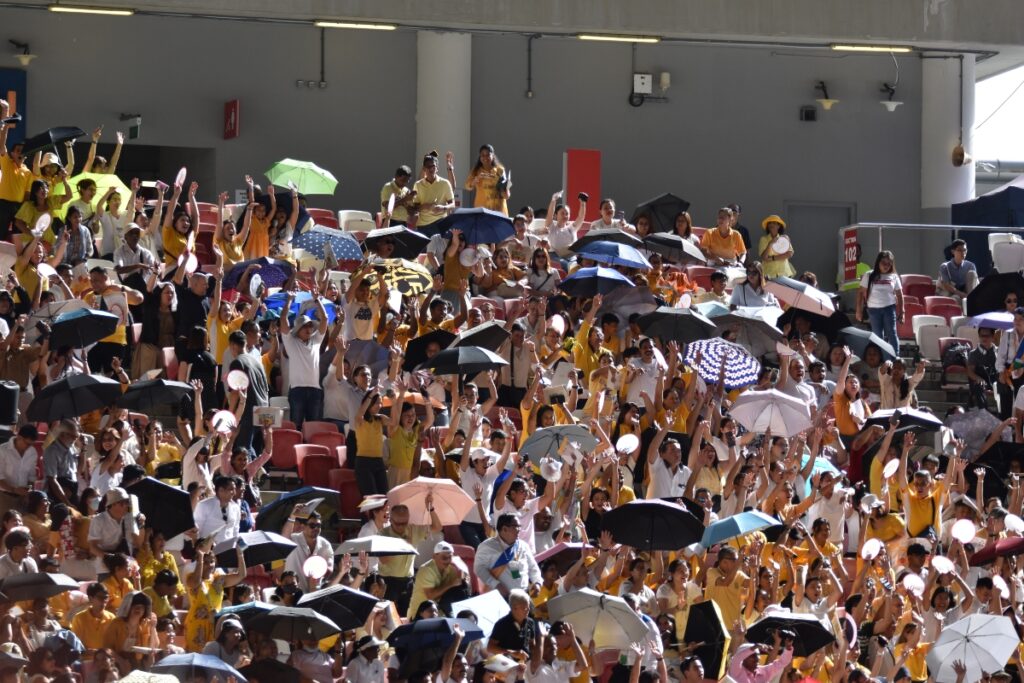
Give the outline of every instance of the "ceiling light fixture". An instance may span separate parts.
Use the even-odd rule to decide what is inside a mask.
[[[321,28],[359,29],[362,30],[371,30],[392,31],[398,28],[396,24],[370,23],[347,22],[337,21],[318,20],[314,22],[315,26]]]
[[[654,36],[634,36],[606,34],[580,34],[576,37],[581,40],[615,42],[637,43],[654,44],[660,42],[661,38]]]
[[[135,11],[129,8],[121,9],[98,7],[53,4],[48,7],[50,12],[67,13],[90,14],[112,16],[132,16]]]
[[[913,51],[913,47],[906,46],[870,45],[844,44],[831,44],[831,49],[835,51],[870,52],[905,53],[909,53]]]

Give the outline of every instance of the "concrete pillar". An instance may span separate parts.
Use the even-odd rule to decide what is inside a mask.
[[[456,165],[456,196],[460,195],[459,188],[475,159],[470,142],[471,122],[472,35],[463,33],[447,33],[420,31],[417,36],[417,91],[415,168],[414,175],[418,174],[418,166],[423,155],[434,148],[440,153],[439,175],[445,176],[444,154],[448,151],[454,152]]]
[[[961,63],[963,68],[962,91],[962,114],[964,146],[971,152],[970,137],[974,121],[975,55],[963,55],[962,60],[958,57],[922,59],[921,194],[922,222],[946,224],[950,223],[950,205],[973,198],[975,190],[975,175],[973,162],[958,168],[953,166],[951,159],[952,150],[959,140],[961,121]]]

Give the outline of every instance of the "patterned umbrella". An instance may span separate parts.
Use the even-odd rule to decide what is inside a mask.
[[[418,295],[431,287],[432,277],[429,271],[423,266],[416,262],[398,258],[382,260],[376,263],[375,267],[382,275],[384,281],[390,290],[396,290],[406,295]]]
[[[286,261],[264,257],[240,262],[228,270],[224,278],[222,285],[224,289],[235,289],[246,270],[252,265],[259,266],[253,273],[260,275],[263,282],[267,287],[281,287],[294,274],[294,268],[292,264]]]
[[[726,358],[724,384],[727,391],[755,384],[762,365],[742,347],[720,338],[711,338],[687,342],[684,358],[685,363],[694,368],[702,379],[709,384],[718,384],[723,358]],[[698,351],[701,355],[701,362],[697,365],[696,358]]]
[[[354,236],[343,231],[318,225],[292,238],[292,247],[302,249],[322,260],[326,259],[326,245],[329,244],[336,260],[351,260],[360,261],[364,258],[359,244]]]

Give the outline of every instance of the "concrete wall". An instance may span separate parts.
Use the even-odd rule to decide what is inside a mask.
[[[859,220],[917,221],[920,204],[920,65],[915,56],[901,56],[900,98],[907,103],[891,115],[878,103],[880,83],[894,77],[889,56],[840,56],[795,51],[670,45],[640,46],[637,70],[673,73],[668,102],[631,107],[626,100],[631,86],[630,46],[551,38],[534,41],[534,99],[526,99],[526,39],[519,36],[475,35],[473,41],[471,150],[489,141],[514,174],[513,209],[525,203],[542,206],[561,183],[561,154],[566,147],[595,147],[604,151],[604,189],[627,209],[647,197],[669,190],[689,199],[697,225],[712,223],[716,207],[733,200],[744,204],[746,224],[755,228],[766,213],[782,212],[786,202],[853,204]],[[109,139],[120,112],[143,113],[143,144],[212,149],[216,167],[203,175],[203,199],[212,199],[216,190],[240,188],[244,172],[259,176],[276,159],[287,156],[312,160],[332,170],[341,181],[335,197],[314,200],[318,206],[373,209],[378,191],[398,163],[412,163],[424,150],[416,150],[416,33],[327,31],[327,90],[296,89],[295,78],[319,80],[319,31],[302,26],[146,17],[111,19],[0,9],[0,22],[10,36],[30,42],[38,57],[29,69],[30,133],[55,124],[106,125]],[[797,243],[798,266],[825,272],[835,262],[834,226],[821,227],[829,248]],[[819,111],[816,124],[798,121],[798,108],[814,101],[813,83],[823,78],[840,104],[830,112]],[[221,136],[223,101],[241,99],[241,138],[225,142]],[[460,182],[470,160],[459,159]]]

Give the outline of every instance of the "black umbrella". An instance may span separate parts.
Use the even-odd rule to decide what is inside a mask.
[[[452,348],[459,347],[479,347],[496,352],[506,340],[510,337],[510,333],[503,324],[495,321],[490,321],[459,333],[448,346]]]
[[[997,273],[993,272],[982,279],[979,283],[968,295],[966,302],[966,315],[973,316],[988,312],[1006,310],[1005,300],[1006,294],[1015,293],[1019,302],[1024,300],[1024,276],[1017,272],[1007,273]]]
[[[419,254],[423,253],[426,246],[429,242],[430,238],[425,235],[402,226],[375,229],[369,232],[364,240],[364,244],[368,250],[375,251],[378,243],[383,240],[389,240],[394,243],[394,249],[390,257],[414,260]]]
[[[892,361],[897,359],[897,354],[891,345],[870,331],[856,327],[841,328],[838,337],[839,341],[847,345],[859,358],[865,358],[867,347],[874,345],[879,348],[884,359]]]
[[[635,209],[630,221],[635,225],[639,216],[648,216],[652,232],[673,232],[677,215],[688,210],[691,203],[670,193],[665,193],[641,203]]]
[[[704,532],[704,526],[699,519],[683,506],[660,500],[641,500],[630,502],[606,513],[602,520],[602,530],[610,532],[617,543],[630,546],[640,550],[675,550],[700,541]]]
[[[898,427],[917,426],[925,429],[936,430],[943,426],[942,421],[931,413],[921,410],[911,408],[889,409],[875,411],[865,422],[865,426],[875,424],[888,428],[890,419],[898,414],[899,419]]]
[[[373,595],[341,585],[337,585],[308,593],[301,597],[297,606],[314,610],[326,616],[336,623],[344,632],[362,626],[380,601]]]
[[[117,401],[118,406],[139,412],[154,414],[158,407],[169,405],[178,405],[184,396],[191,396],[193,392],[192,386],[186,383],[161,379],[145,380],[133,383],[128,388]]]
[[[137,497],[140,511],[146,518],[146,525],[154,531],[162,533],[166,539],[170,539],[195,527],[190,495],[178,487],[170,486],[152,477],[146,477],[126,487],[127,492]]]
[[[794,656],[801,657],[807,657],[830,644],[836,641],[835,637],[813,614],[779,613],[763,617],[749,627],[746,634],[746,640],[751,643],[774,644],[773,634],[776,630],[783,629],[790,630],[796,634],[794,641]]]
[[[417,370],[430,369],[436,375],[452,375],[456,374],[471,375],[509,365],[508,361],[494,353],[484,348],[473,346],[462,346],[441,351],[432,358],[416,367]]]
[[[216,615],[218,619],[229,615],[239,620],[244,627],[249,621],[257,616],[268,613],[280,605],[261,601],[250,601],[250,602],[229,606],[219,611]]]
[[[665,341],[676,341],[681,344],[700,339],[705,339],[715,334],[716,324],[694,309],[676,308],[663,306],[652,312],[641,316],[637,321],[637,325],[644,334],[651,337],[657,337]]]
[[[445,330],[437,329],[409,341],[407,345],[403,365],[403,370],[411,372],[418,365],[427,360],[427,349],[433,344],[437,344],[439,350],[445,349],[456,340],[456,335]]]
[[[52,127],[41,133],[26,139],[23,144],[23,153],[26,158],[38,151],[46,151],[51,149],[59,154],[62,143],[86,136],[86,132],[79,128],[72,126]]]
[[[255,524],[257,530],[280,532],[292,510],[298,504],[304,504],[319,498],[323,499],[316,510],[325,520],[334,521],[338,520],[338,491],[317,487],[307,486],[288,493],[265,505],[261,508]]]
[[[607,241],[616,242],[633,246],[637,248],[643,248],[644,242],[639,238],[634,235],[617,228],[603,228],[589,231],[570,245],[569,249],[574,252],[578,253],[587,245],[596,241]]]
[[[683,265],[692,264],[706,264],[707,260],[697,245],[688,239],[670,232],[658,232],[645,237],[643,248],[652,253],[658,254],[667,260]]]
[[[1008,482],[1003,478],[1006,471],[1005,465],[989,463],[984,456],[965,468],[964,475],[967,491],[972,495],[976,491],[977,477],[974,470],[982,467],[985,471],[985,477],[983,481],[983,490],[982,494],[985,500],[992,498],[998,498],[1002,501],[1007,502],[1007,495],[1009,491]]]
[[[55,349],[59,349],[63,347],[82,348],[99,341],[114,333],[121,320],[118,316],[108,312],[89,308],[81,308],[58,316],[53,323],[51,330],[50,346]]]
[[[340,633],[341,629],[333,621],[311,609],[294,607],[282,607],[277,608],[266,614],[256,617],[249,622],[248,629],[252,631],[262,633],[271,638],[284,640],[290,643],[301,640],[321,640],[330,636]]]
[[[987,464],[1008,471],[1008,466],[1011,460],[1015,459],[1024,463],[1024,444],[1005,441],[997,441],[994,445],[976,458],[974,464]]]
[[[49,598],[68,591],[79,589],[79,583],[69,576],[59,573],[20,573],[11,575],[0,581],[0,593],[9,600],[14,602],[34,600],[40,598]]]
[[[27,409],[27,417],[30,421],[47,423],[64,418],[78,417],[114,404],[122,393],[120,383],[116,381],[100,375],[75,374],[49,384],[37,393]]]
[[[862,465],[862,471],[869,472],[872,461],[877,456],[885,437],[883,433],[883,436],[870,445],[861,457]],[[900,427],[894,432],[894,436],[892,440],[892,446],[898,450],[900,449],[905,434],[909,432],[922,432],[927,430],[916,424],[911,424],[904,427]]]
[[[790,308],[778,318],[776,324],[781,330],[786,324],[790,324],[795,330],[797,326],[796,319],[801,317],[809,321],[811,331],[824,335],[830,343],[835,341],[843,328],[852,327],[853,323],[845,313],[838,311],[827,317],[795,308]]]
[[[387,640],[396,650],[400,663],[399,678],[407,678],[416,670],[435,671],[439,669],[444,655],[454,639],[453,625],[459,624],[465,633],[459,649],[465,648],[469,643],[484,638],[482,630],[474,621],[466,619],[434,618],[420,620],[400,626],[389,635]]]
[[[225,680],[230,677],[241,683],[246,683],[247,679],[236,670],[218,657],[197,653],[183,653],[166,656],[151,667],[152,672],[174,676],[181,681],[192,680],[198,676],[206,680],[214,678]]]
[[[249,680],[263,681],[277,683],[299,683],[301,675],[297,669],[275,659],[265,658],[257,660],[238,671]]]
[[[705,643],[692,653],[701,661],[707,679],[719,680],[725,675],[728,662],[727,652],[730,641],[730,634],[717,605],[712,599],[690,605],[683,639],[685,643]]]
[[[276,533],[263,531],[253,531],[240,534],[238,538],[233,538],[216,545],[214,551],[216,556],[217,566],[224,568],[233,568],[238,566],[236,549],[239,544],[239,538],[245,545],[243,552],[246,564],[249,567],[268,564],[280,560],[284,560],[297,546],[293,541]]]

